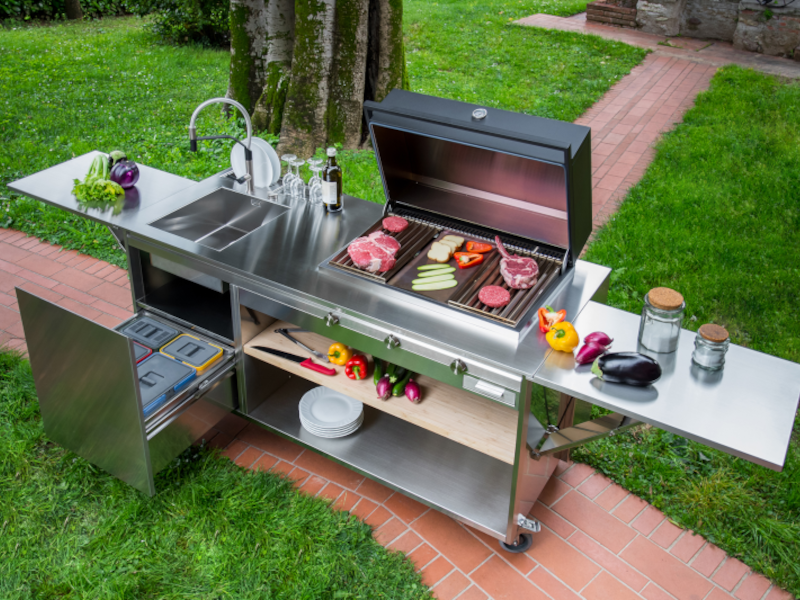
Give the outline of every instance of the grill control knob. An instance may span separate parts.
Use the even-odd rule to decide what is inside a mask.
[[[395,336],[390,334],[384,341],[388,349],[394,349],[400,347],[400,340]]]
[[[467,372],[467,365],[460,359],[456,359],[451,363],[450,367],[453,373],[457,375],[463,374]]]
[[[338,325],[340,320],[338,316],[331,312],[327,314],[326,318],[326,322],[327,326]]]
[[[472,118],[475,120],[481,120],[485,119],[488,114],[488,111],[484,108],[476,108],[472,113]]]

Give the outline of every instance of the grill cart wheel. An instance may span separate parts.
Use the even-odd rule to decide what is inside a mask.
[[[515,545],[506,544],[503,540],[499,542],[501,547],[506,551],[512,553],[523,553],[531,547],[532,543],[532,535],[528,533],[521,533]]]

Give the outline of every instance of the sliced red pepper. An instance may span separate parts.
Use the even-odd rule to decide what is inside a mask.
[[[460,269],[468,268],[474,266],[483,262],[484,258],[483,254],[468,252],[456,252],[454,255],[457,264]]]
[[[551,306],[545,306],[538,309],[538,314],[540,331],[547,334],[555,324],[565,321],[566,317],[566,310],[555,311]]]
[[[467,241],[465,249],[470,252],[483,253],[490,252],[494,247],[490,244],[481,242],[473,241]]]
[[[360,380],[365,379],[368,375],[368,363],[365,356],[356,354],[345,364],[345,373],[348,378],[356,380]]]

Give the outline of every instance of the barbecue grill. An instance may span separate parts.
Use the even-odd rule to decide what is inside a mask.
[[[401,244],[394,267],[383,273],[370,273],[354,264],[344,247],[322,265],[374,282],[395,287],[516,330],[520,341],[533,324],[532,315],[573,266],[591,231],[591,189],[590,130],[586,127],[397,90],[380,103],[365,102],[365,112],[386,196],[384,216],[397,215],[409,221],[409,228],[394,236]],[[426,252],[436,238],[455,233],[467,239],[493,242],[497,234],[509,251],[536,259],[540,272],[536,285],[529,289],[512,289],[504,282],[499,269],[501,256],[495,251],[479,266],[459,275],[457,287],[441,292],[414,292],[407,284],[417,265],[427,263]],[[477,298],[481,287],[498,284],[511,292],[510,303],[497,309],[486,306]],[[363,232],[363,236],[382,229],[381,219]]]

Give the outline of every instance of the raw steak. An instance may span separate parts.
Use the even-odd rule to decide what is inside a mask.
[[[487,306],[494,308],[505,306],[510,302],[510,292],[504,288],[499,286],[484,286],[479,292],[478,296],[480,301]]]
[[[401,217],[395,216],[391,216],[383,219],[382,224],[384,229],[388,231],[393,233],[397,233],[401,232],[407,228],[409,224],[407,220]]]
[[[384,272],[390,270],[396,263],[395,254],[400,248],[400,244],[392,237],[378,231],[366,236],[358,238],[348,246],[348,254],[357,266],[370,272]]]
[[[516,255],[511,255],[503,246],[498,235],[495,239],[498,249],[503,257],[500,262],[500,270],[504,280],[508,286],[514,289],[528,289],[536,285],[538,279],[539,269],[538,265],[533,258]]]

